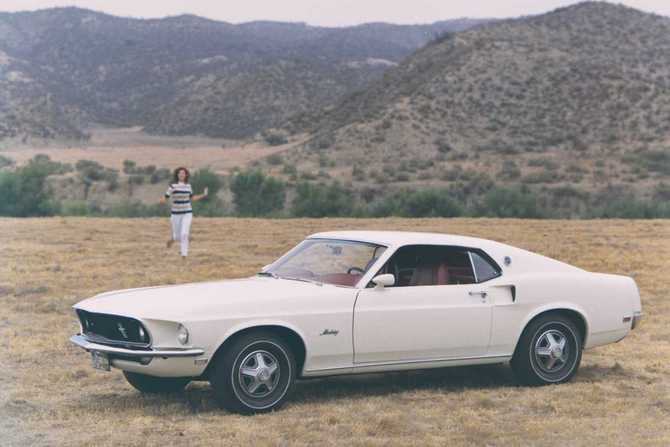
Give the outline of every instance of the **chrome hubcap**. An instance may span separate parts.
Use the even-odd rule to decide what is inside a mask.
[[[264,350],[257,350],[248,354],[242,361],[239,368],[239,382],[243,391],[248,395],[255,398],[261,398],[265,397],[273,392],[277,386],[280,376],[280,372],[279,363],[273,354]]]
[[[537,340],[535,347],[535,354],[536,360],[540,368],[546,372],[552,373],[561,369],[567,363],[569,356],[569,347],[567,343],[567,338],[564,334],[557,330],[552,329],[543,333]]]

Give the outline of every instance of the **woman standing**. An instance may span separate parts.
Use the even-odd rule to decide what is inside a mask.
[[[175,170],[174,174],[173,183],[169,187],[164,196],[160,199],[160,203],[166,203],[168,199],[171,199],[171,214],[172,238],[166,243],[169,249],[175,241],[180,241],[180,252],[183,260],[187,256],[191,223],[192,219],[192,202],[200,200],[207,197],[208,193],[208,188],[204,188],[204,193],[200,195],[193,195],[192,187],[189,183],[190,172],[184,167],[180,167]]]

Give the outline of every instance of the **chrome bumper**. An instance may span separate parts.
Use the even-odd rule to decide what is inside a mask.
[[[192,349],[150,350],[132,350],[89,342],[81,333],[70,337],[71,342],[87,351],[94,351],[114,355],[114,354],[127,357],[159,357],[163,358],[178,357],[189,357],[204,355],[204,350],[196,348]]]

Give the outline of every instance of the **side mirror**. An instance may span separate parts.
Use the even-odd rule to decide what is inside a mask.
[[[376,286],[376,288],[380,288],[393,286],[395,283],[395,278],[393,274],[384,274],[376,276],[372,280],[372,281]]]

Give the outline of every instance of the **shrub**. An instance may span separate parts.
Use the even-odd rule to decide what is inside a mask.
[[[131,160],[124,160],[123,163],[123,172],[126,174],[133,174],[135,171],[136,166],[136,162]]]
[[[142,175],[138,175],[134,174],[128,177],[128,182],[131,184],[135,185],[139,185],[144,184],[146,178]]]
[[[399,211],[399,215],[407,217],[455,217],[463,214],[463,209],[461,205],[452,198],[449,190],[445,189],[425,189],[420,191],[406,192],[400,196]]]
[[[521,172],[516,163],[512,160],[505,160],[503,163],[502,168],[499,173],[500,178],[507,180],[513,180],[517,179],[521,176]]]
[[[369,209],[369,214],[376,216],[384,216],[397,215],[405,217],[455,217],[463,215],[465,211],[463,207],[455,198],[451,190],[443,188],[431,188],[415,191],[403,190],[387,196],[380,201],[371,205]]]
[[[514,217],[525,218],[538,218],[545,217],[545,213],[539,205],[537,196],[529,191],[516,188],[509,188],[495,187],[490,190],[482,197],[481,201],[475,208],[475,215],[508,218]]]
[[[154,184],[170,179],[171,175],[172,175],[170,171],[168,169],[164,168],[160,168],[151,174],[150,181],[153,185]]]
[[[547,170],[557,170],[559,166],[556,162],[548,158],[536,158],[532,159],[529,159],[527,165],[533,167],[543,167]]]
[[[347,216],[351,214],[353,209],[352,198],[351,192],[336,182],[329,185],[323,184],[314,184],[303,182],[296,187],[296,196],[293,202],[292,211],[293,215],[299,217]]]
[[[357,164],[354,164],[352,168],[352,178],[357,181],[365,181],[366,179],[365,171]]]
[[[11,159],[7,157],[0,155],[0,169],[2,168],[9,167],[13,166],[15,164],[14,160]]]
[[[207,186],[209,190],[209,197],[215,197],[223,186],[223,178],[208,168],[204,168],[198,170],[191,175],[190,181],[194,194],[201,194]]]
[[[275,166],[279,165],[283,163],[283,159],[280,153],[276,153],[269,155],[266,159],[268,163],[269,164]]]
[[[670,217],[670,205],[666,202],[654,202],[638,200],[632,197],[625,197],[610,201],[600,206],[591,209],[587,217],[602,218],[624,218],[628,219],[635,218],[645,219],[652,218],[666,218]]]
[[[434,143],[439,153],[445,154],[451,151],[452,151],[453,148],[445,138],[441,137],[435,140]]]
[[[78,160],[75,166],[81,180],[88,188],[93,182],[100,181],[107,181],[111,183],[116,183],[118,180],[118,171],[112,169],[106,168],[97,162],[90,160]]]
[[[286,132],[276,129],[267,129],[262,135],[267,144],[271,146],[275,146],[282,145],[288,143],[288,137]]]
[[[563,177],[555,171],[547,170],[546,169],[542,171],[530,173],[523,177],[522,182],[527,183],[533,184],[540,183],[552,183],[560,181]]]
[[[0,203],[0,215],[17,217],[46,216],[55,214],[59,208],[46,181],[51,172],[51,167],[41,159],[35,157],[25,166],[13,172],[0,172],[0,188],[3,192],[3,199]]]
[[[265,175],[259,171],[247,171],[236,174],[231,185],[231,190],[233,194],[233,201],[236,207],[238,214],[242,216],[263,216],[282,209],[284,205],[285,197],[285,184],[280,180]]]
[[[35,166],[39,165],[42,170],[48,175],[62,175],[72,171],[73,169],[71,165],[66,163],[56,162],[52,161],[48,155],[44,154],[36,154],[31,161]]]
[[[291,164],[284,164],[283,168],[282,169],[282,173],[283,173],[290,176],[297,176],[297,169],[295,165]]]

